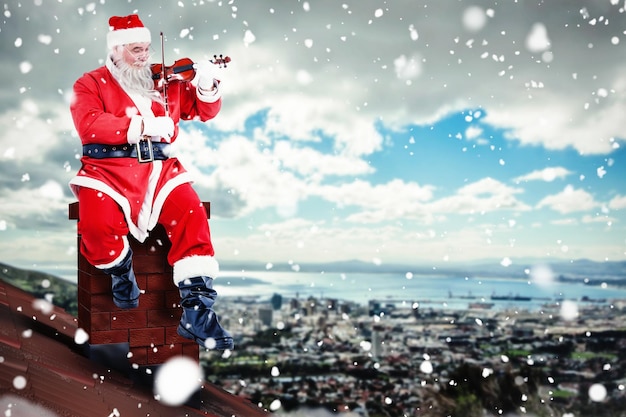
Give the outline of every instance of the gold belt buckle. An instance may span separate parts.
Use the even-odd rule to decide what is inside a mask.
[[[152,143],[150,139],[146,137],[147,138],[143,139],[136,143],[137,154],[137,158],[140,163],[154,162],[154,157]]]

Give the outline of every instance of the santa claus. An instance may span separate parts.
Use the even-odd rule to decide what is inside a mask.
[[[108,54],[105,65],[85,74],[76,81],[70,110],[83,146],[82,166],[69,185],[79,201],[78,232],[82,235],[80,251],[90,263],[111,276],[114,303],[121,308],[134,308],[138,306],[140,291],[137,285],[132,264],[132,252],[127,237],[129,233],[142,243],[157,223],[163,225],[171,242],[168,261],[173,267],[173,278],[180,291],[183,312],[178,329],[179,335],[196,340],[203,348],[233,349],[233,338],[219,323],[213,307],[217,295],[212,283],[219,269],[214,253],[207,216],[198,195],[191,186],[191,178],[178,159],[169,157],[169,146],[177,139],[179,120],[209,120],[216,116],[222,106],[219,84],[209,67],[198,68],[195,82],[182,81],[170,82],[167,87],[167,104],[162,92],[156,91],[150,63],[151,34],[136,14],[122,17],[114,16],[109,19],[110,30],[107,35]]]

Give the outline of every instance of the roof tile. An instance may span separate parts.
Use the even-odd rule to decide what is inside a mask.
[[[50,411],[49,415],[80,417],[126,415],[146,415],[229,417],[247,417],[268,416],[266,412],[244,399],[234,396],[220,388],[207,383],[184,405],[176,407],[165,405],[154,398],[151,385],[142,380],[105,367],[86,358],[81,347],[73,341],[78,326],[76,319],[65,311],[55,306],[51,311],[38,309],[31,295],[0,280],[0,405],[17,397],[21,399],[20,409],[45,409]],[[17,382],[25,381],[25,385]]]

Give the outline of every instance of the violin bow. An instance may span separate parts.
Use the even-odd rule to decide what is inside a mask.
[[[163,90],[165,111],[165,115],[169,117],[168,94],[167,90],[168,84],[168,80],[167,80],[165,63],[164,48],[164,35],[162,31],[160,33],[161,52],[162,58],[162,70]]]

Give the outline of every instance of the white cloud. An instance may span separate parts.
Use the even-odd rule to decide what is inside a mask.
[[[582,219],[582,223],[598,223],[609,224],[616,220],[615,219],[605,215],[584,215]]]
[[[572,226],[576,226],[579,222],[577,219],[573,218],[560,218],[551,221],[551,224],[557,225]]]
[[[422,62],[421,64],[422,57],[419,55],[415,55],[408,57],[403,54],[395,59],[394,60],[394,68],[397,78],[401,80],[412,80],[419,77],[422,72]]]
[[[584,155],[591,154],[607,154],[615,150],[618,143],[615,138],[623,136],[618,119],[625,109],[626,103],[620,99],[625,91],[623,77],[617,75],[612,82],[623,87],[619,92],[602,101],[592,97],[588,92],[578,91],[580,82],[571,81],[571,85],[563,81],[553,80],[553,88],[537,90],[527,93],[518,92],[518,98],[508,97],[506,106],[490,108],[483,122],[509,131],[508,136],[511,140],[519,140],[522,144],[542,146],[548,149],[561,150],[570,147]]]
[[[329,16],[336,5],[323,5],[294,23],[295,30],[280,49],[261,42],[246,48],[234,45],[235,62],[227,71],[225,84],[228,100],[217,124],[234,123],[262,108],[270,109],[271,132],[305,140],[315,140],[314,130],[323,126],[327,134],[335,137],[339,148],[355,154],[365,154],[379,148],[380,140],[372,129],[372,120],[378,119],[390,127],[414,123],[429,124],[453,113],[473,108],[484,108],[487,115],[483,122],[510,132],[511,140],[552,149],[573,148],[585,154],[610,153],[615,147],[614,139],[621,136],[620,116],[625,108],[622,72],[605,67],[591,70],[589,56],[603,56],[613,53],[609,42],[594,45],[591,51],[584,32],[562,32],[563,22],[579,20],[578,10],[570,11],[556,4],[550,13],[512,3],[502,6],[486,23],[506,22],[507,32],[500,31],[497,25],[485,24],[476,40],[459,25],[465,13],[475,17],[487,15],[473,5],[453,13],[442,3],[429,5],[429,15],[416,17],[408,24],[422,35],[413,40],[407,39],[405,27],[384,26],[391,20],[376,22],[376,30],[384,30],[385,37],[375,36],[373,26],[342,11],[335,17],[325,17],[325,30],[320,30],[313,16]],[[549,47],[555,57],[549,68],[537,62],[537,57],[525,50],[524,43],[530,33],[534,51],[544,51]],[[404,6],[397,6],[384,13],[389,19],[404,15]],[[271,24],[254,30],[265,38],[274,37]],[[611,93],[605,98],[593,93],[599,88],[589,88],[590,83],[599,84]],[[303,85],[298,82],[298,73],[304,69],[314,82]],[[300,46],[312,38],[316,48],[290,48],[292,42]],[[437,32],[419,30],[430,25],[436,20]],[[543,85],[542,89],[531,89],[528,84]],[[537,22],[534,30],[527,22]],[[337,41],[347,34],[347,41]],[[615,60],[611,65],[624,65]]]
[[[423,204],[432,198],[433,186],[421,186],[416,183],[409,183],[396,179],[384,184],[374,185],[364,181],[358,180],[333,186],[325,185],[316,188],[311,192],[331,202],[335,203],[340,207],[356,206],[361,211],[361,216],[351,216],[351,220],[365,221],[364,213],[370,217],[369,221],[391,221],[406,216],[413,217],[415,212],[423,212]]]
[[[626,195],[618,195],[620,196],[616,196],[610,200],[609,204],[609,208],[613,210],[621,210],[626,209]]]
[[[573,173],[567,169],[563,167],[548,167],[540,170],[536,170],[524,175],[514,178],[513,181],[517,183],[521,182],[538,180],[541,181],[551,182],[557,179],[562,179]]]
[[[57,182],[53,180],[47,180],[42,186],[38,188],[37,192],[39,195],[39,200],[43,199],[48,203],[52,200],[61,201],[64,203],[68,202],[64,198],[64,193],[63,186]]]
[[[254,210],[281,205],[294,205],[308,194],[306,183],[290,172],[282,169],[280,161],[271,154],[262,152],[252,143],[241,137],[233,137],[222,142],[217,148],[217,156],[220,162],[204,181],[212,188],[231,190],[246,202],[246,207],[241,214],[244,215]]]
[[[359,211],[349,216],[347,220],[362,224],[409,220],[416,221],[420,224],[430,224],[447,219],[445,215],[456,214],[476,214],[501,210],[520,211],[530,210],[529,206],[517,199],[515,195],[524,192],[520,189],[511,187],[491,178],[486,178],[463,187],[451,196],[433,200],[435,187],[431,185],[421,185],[395,180],[388,183],[374,186],[363,181],[356,181],[352,183],[335,186],[325,186],[320,188],[320,196],[343,207],[353,205],[359,207]]]
[[[520,194],[524,191],[519,188],[514,188],[492,178],[485,178],[460,188],[453,196],[443,198],[432,203],[430,206],[433,212],[442,213],[458,213],[469,214],[496,211],[505,209],[506,210],[525,211],[531,208],[516,198],[515,195]]]
[[[40,102],[29,99],[25,99],[17,103],[18,109],[0,112],[0,132],[0,159],[12,159],[20,162],[25,160],[35,163],[40,163],[44,161],[44,156],[52,150],[57,149],[60,143],[58,137],[64,132],[74,130],[69,113],[62,103],[54,102]]]
[[[575,212],[582,212],[592,210],[599,206],[591,194],[584,190],[580,189],[575,189],[572,185],[567,185],[561,193],[548,196],[544,198],[537,204],[537,208],[547,207],[562,214],[567,214]]]
[[[177,154],[189,169],[196,179],[196,184],[216,190],[228,190],[244,204],[238,214],[242,216],[258,210],[270,207],[291,207],[295,209],[301,201],[314,194],[334,201],[334,196],[324,196],[325,187],[320,188],[315,184],[320,184],[328,177],[352,177],[373,173],[373,168],[361,159],[340,154],[322,153],[306,147],[299,147],[287,141],[276,141],[273,148],[261,146],[241,136],[233,136],[222,141],[213,149],[198,147],[198,143],[206,140],[199,131],[193,130],[181,138],[181,144],[176,144]]]
[[[264,2],[239,1],[236,13],[220,2],[200,2],[188,7],[164,7],[142,16],[147,26],[174,35],[193,26],[193,36],[172,37],[165,43],[168,61],[181,53],[199,60],[224,51],[234,59],[228,67],[219,70],[224,96],[222,112],[207,124],[220,134],[215,140],[196,129],[182,131],[176,146],[186,167],[197,179],[195,184],[211,192],[209,200],[228,199],[233,217],[249,216],[251,225],[256,214],[273,208],[280,217],[275,225],[269,220],[244,239],[215,235],[230,251],[271,258],[281,255],[313,259],[342,259],[353,254],[366,258],[397,259],[460,257],[512,256],[506,228],[487,245],[477,214],[492,213],[523,217],[532,208],[527,201],[541,199],[535,208],[549,208],[561,214],[582,213],[579,218],[557,220],[533,215],[535,230],[559,223],[560,228],[603,219],[591,212],[600,207],[589,190],[569,188],[553,196],[526,195],[523,189],[505,184],[511,182],[561,180],[579,170],[574,163],[542,168],[529,163],[528,173],[521,176],[510,161],[494,178],[483,178],[448,194],[444,181],[418,182],[404,172],[378,179],[386,165],[372,163],[386,144],[376,126],[399,132],[416,125],[432,127],[435,135],[440,121],[459,112],[481,111],[480,125],[455,127],[469,139],[491,140],[493,130],[506,132],[512,147],[576,151],[580,157],[613,153],[623,142],[623,115],[626,111],[626,68],[604,27],[592,27],[577,6],[551,1],[537,8],[506,1],[495,12],[466,1],[452,10],[446,2],[431,2],[426,13],[416,13],[413,2],[392,3],[374,20],[375,0],[364,0],[346,8],[341,3],[323,2],[306,11],[277,7],[272,12]],[[26,172],[31,179],[18,190],[0,189],[0,198],[7,235],[27,218],[50,223],[67,207],[56,186],[44,187],[54,197],[45,205],[32,204],[41,198],[42,172],[62,171],[43,157],[52,154],[73,156],[81,146],[73,131],[65,97],[76,77],[103,59],[107,16],[116,13],[110,4],[99,4],[78,21],[70,19],[77,10],[57,1],[47,9],[30,6],[12,9],[2,28],[24,43],[3,49],[3,65],[13,69],[28,61],[30,70],[2,92],[0,162],[20,165],[9,186],[14,188]],[[626,17],[615,4],[597,2],[586,6],[589,17],[611,16],[608,29],[623,28]],[[297,217],[310,199],[337,206],[320,223]],[[618,188],[608,206],[615,224],[623,219],[624,193]],[[514,247],[516,254],[541,254],[543,243]],[[246,124],[257,114],[267,115],[267,124],[259,124],[249,137]],[[588,249],[588,257],[606,256],[611,251],[598,245]],[[56,33],[50,45],[32,40],[39,33]],[[32,247],[49,256],[34,233]],[[59,185],[65,172],[50,175]],[[609,168],[602,182],[615,181]],[[445,223],[451,218],[462,218],[465,224]],[[524,44],[533,32],[532,52]],[[448,170],[464,177],[460,166]],[[519,229],[529,225],[520,218]],[[181,19],[168,19],[175,12]]]
[[[474,140],[478,138],[482,135],[483,131],[483,129],[477,126],[472,125],[467,128],[465,132],[465,136],[467,139]]]
[[[273,100],[272,107],[268,114],[267,134],[288,137],[292,140],[299,140],[317,142],[321,139],[315,131],[321,131],[325,135],[330,136],[334,143],[334,147],[338,152],[350,155],[368,155],[381,148],[382,138],[376,130],[372,120],[368,117],[361,116],[355,109],[364,102],[351,103],[341,97],[346,96],[340,96],[319,98],[296,95],[284,95]]]
[[[374,173],[374,168],[365,161],[361,159],[340,154],[339,155],[324,153],[305,147],[294,147],[291,142],[283,140],[276,142],[273,154],[280,162],[282,166],[295,172],[301,175],[308,176],[312,182],[319,182],[323,177],[330,176],[358,176]]]
[[[2,262],[6,262],[19,267],[37,269],[44,265],[53,265],[57,267],[63,267],[76,268],[76,222],[68,220],[65,224],[65,232],[60,232],[61,228],[53,231],[38,230],[34,231],[24,230],[9,230],[0,232],[0,251],[3,255]]]
[[[540,246],[534,239],[521,238],[516,243],[514,238],[522,233],[518,230],[513,231],[507,227],[481,225],[477,226],[467,225],[438,231],[417,226],[404,220],[401,224],[345,224],[344,218],[321,222],[310,222],[299,219],[290,219],[279,223],[267,223],[249,231],[246,237],[246,259],[250,258],[258,261],[276,263],[289,260],[298,263],[323,260],[327,262],[349,259],[368,261],[379,259],[382,264],[404,263],[440,265],[449,262],[460,262],[484,258],[525,257],[538,258],[550,255],[549,250],[558,255],[561,251],[561,245],[544,241]],[[601,259],[609,254],[619,258],[619,251],[609,245],[599,245],[591,251],[576,243],[571,243],[570,256],[576,252],[587,253],[593,258]],[[222,253],[241,253],[241,240],[217,237],[217,243]],[[337,249],[337,240],[341,239],[341,250]],[[492,234],[485,233],[486,227],[491,227]]]
[[[68,205],[74,200],[62,196],[61,185],[53,181],[49,181],[44,186],[34,189],[4,190],[0,196],[0,205],[2,208],[2,218],[13,223],[19,222],[23,225],[30,223],[34,225],[40,222],[56,222],[57,219],[55,213],[66,213]]]

